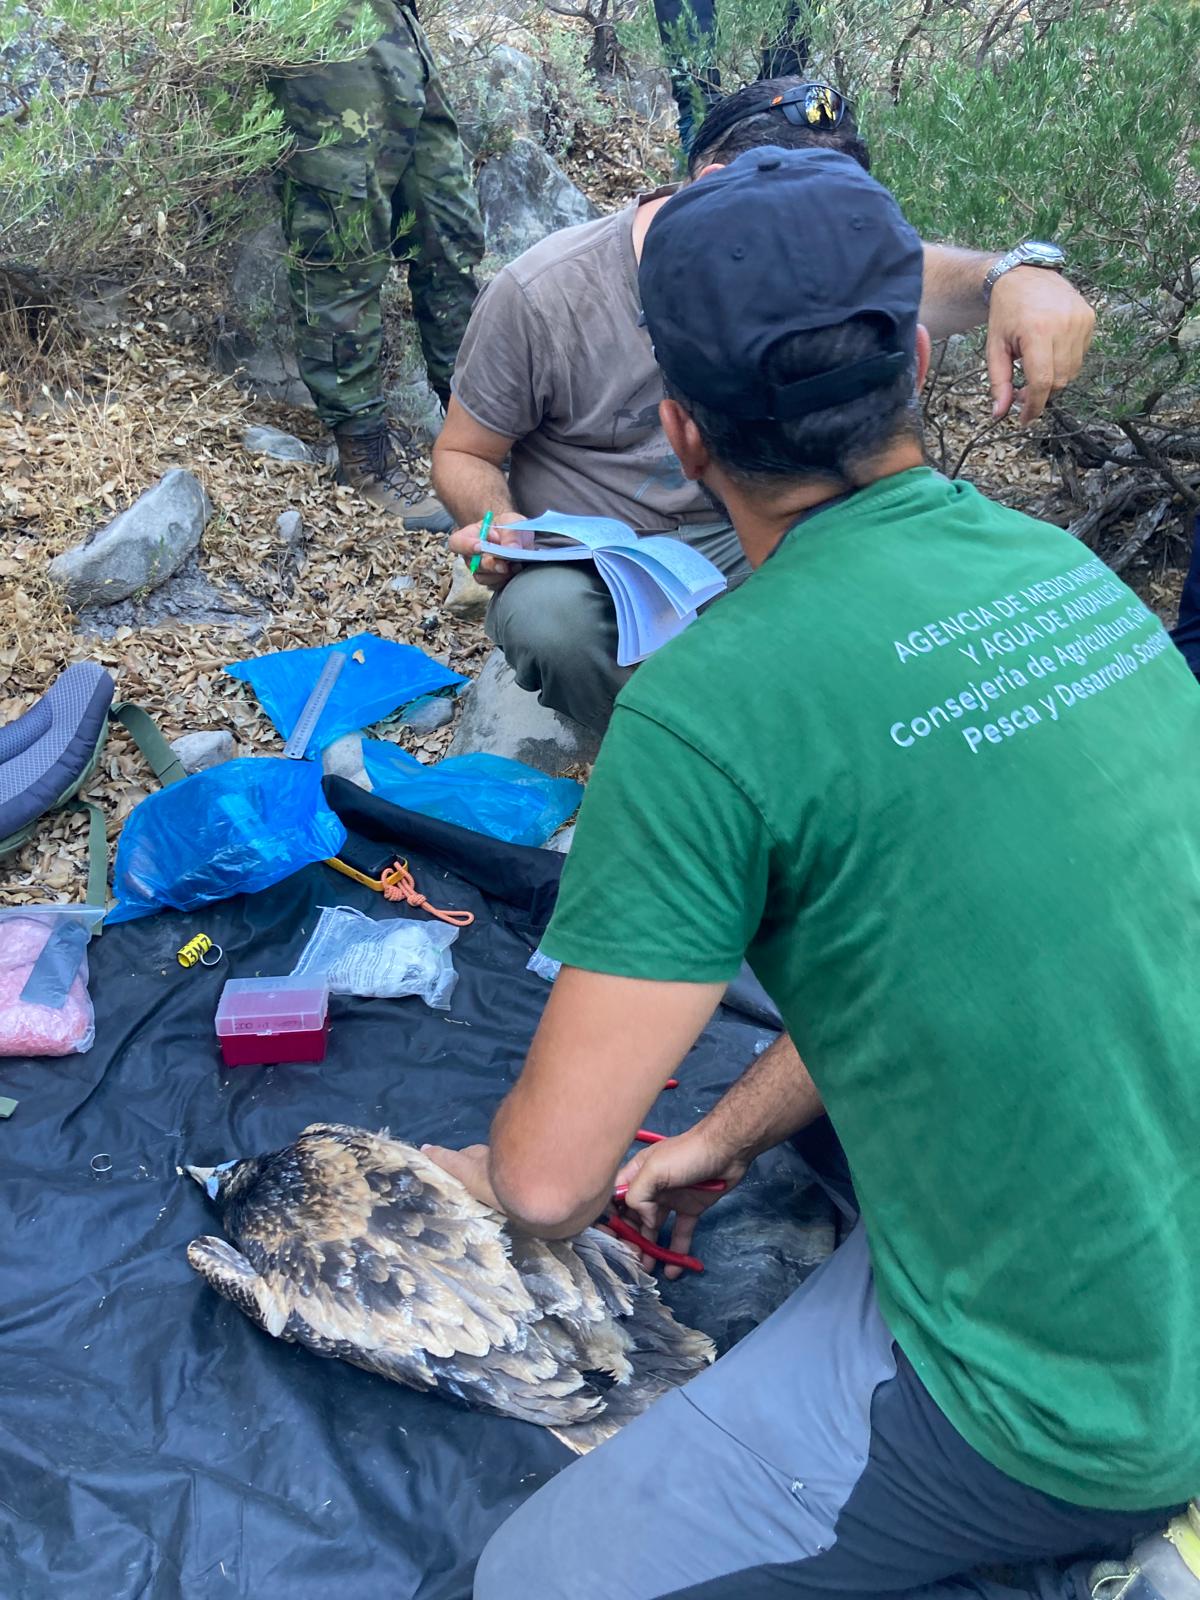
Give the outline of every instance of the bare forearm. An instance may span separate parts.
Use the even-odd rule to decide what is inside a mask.
[[[557,978],[521,1075],[498,1111],[491,1129],[489,1177],[502,1208],[530,1231],[545,1237],[566,1237],[596,1218],[611,1200],[614,1177],[651,1106],[708,1021],[720,999],[725,985],[625,979],[564,966]]]
[[[500,468],[481,458],[462,451],[435,448],[433,459],[433,481],[436,493],[459,528],[479,522],[488,511],[498,514],[517,510],[510,494],[506,476]]]
[[[591,1170],[594,1164],[594,1146],[581,1151],[577,1181],[569,1190],[549,1171],[540,1151],[529,1148],[527,1129],[523,1127],[519,1096],[514,1105],[512,1096],[501,1105],[491,1129],[489,1175],[501,1208],[524,1231],[549,1239],[571,1238],[598,1218],[612,1197],[612,1178],[617,1162],[600,1161],[600,1176]]]
[[[924,284],[919,317],[934,341],[971,330],[987,321],[988,307],[984,299],[984,281],[988,271],[997,258],[997,254],[926,243],[924,250]]]
[[[784,1034],[756,1060],[701,1122],[707,1137],[731,1157],[748,1162],[814,1121],[824,1110],[821,1097],[789,1036]]]

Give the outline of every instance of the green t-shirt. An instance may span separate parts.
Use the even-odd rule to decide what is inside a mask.
[[[1200,689],[1153,614],[1078,541],[922,468],[888,478],[800,523],[753,578],[637,671],[621,697],[590,783],[545,949],[576,967],[654,980],[727,981],[745,955],[780,1009],[847,1152],[869,1237],[880,1305],[896,1339],[951,1422],[991,1463],[1026,1484],[1082,1505],[1139,1510],[1200,1494],[1200,1061],[1196,991],[1200,970]]]

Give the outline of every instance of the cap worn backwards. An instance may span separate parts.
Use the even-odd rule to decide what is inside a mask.
[[[823,148],[796,150],[766,147],[744,153],[728,166],[685,187],[664,206],[647,231],[639,273],[643,313],[660,367],[677,390],[714,410],[746,420],[793,419],[857,397],[894,381],[912,360],[922,285],[923,248],[892,195],[846,154]],[[828,328],[868,314],[890,325],[889,349],[885,353],[790,384],[772,385],[763,374],[772,347],[792,335]]]

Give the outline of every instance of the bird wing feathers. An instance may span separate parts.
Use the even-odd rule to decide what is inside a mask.
[[[189,1247],[189,1261],[212,1285],[267,1331],[414,1387],[444,1390],[465,1402],[565,1430],[599,1418],[614,1387],[630,1391],[642,1347],[662,1366],[660,1347],[673,1353],[679,1383],[713,1359],[710,1342],[675,1323],[631,1249],[593,1229],[568,1242],[545,1241],[511,1232],[506,1218],[475,1200],[461,1184],[414,1147],[380,1134],[338,1125],[314,1124],[291,1147],[268,1160],[253,1189],[226,1214],[237,1249],[210,1238]]]

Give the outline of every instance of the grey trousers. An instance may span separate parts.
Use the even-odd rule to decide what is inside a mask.
[[[617,694],[634,669],[617,666],[617,620],[609,591],[590,563],[555,563],[521,569],[492,600],[486,620],[487,633],[500,648],[521,687],[538,693],[541,704],[568,716],[600,736],[607,726]],[[678,535],[714,562],[734,588],[751,572],[737,537],[728,521],[681,527]]]
[[[503,1524],[484,1550],[476,1573],[474,1600],[793,1600],[797,1597],[882,1596],[948,1600],[1085,1600],[1092,1557],[1123,1556],[1136,1536],[1165,1525],[1172,1508],[1135,1513],[1100,1512],[1070,1505],[1017,1483],[984,1460],[951,1428],[890,1336],[876,1300],[862,1223],[774,1315],[686,1388],[666,1396],[612,1440],[564,1470]],[[1026,1575],[1003,1584],[978,1571],[1019,1566]]]

